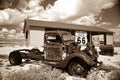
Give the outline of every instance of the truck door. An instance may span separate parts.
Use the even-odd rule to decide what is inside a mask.
[[[44,50],[45,54],[45,58],[46,60],[57,61],[61,61],[62,59],[62,52],[63,54],[62,45],[62,40],[59,34],[55,33],[57,34],[53,33],[51,34],[46,34],[45,37],[45,46]]]

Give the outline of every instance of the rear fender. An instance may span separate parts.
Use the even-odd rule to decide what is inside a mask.
[[[19,53],[23,59],[24,58],[25,58],[27,53],[28,55],[30,51],[29,49],[21,49],[19,50],[15,50],[10,53],[14,53],[18,54]]]

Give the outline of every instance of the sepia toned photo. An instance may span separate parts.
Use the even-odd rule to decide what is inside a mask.
[[[120,0],[0,0],[0,80],[120,80]]]

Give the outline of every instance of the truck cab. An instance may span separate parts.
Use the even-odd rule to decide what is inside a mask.
[[[69,47],[74,47],[71,45],[76,44],[74,42],[74,38],[69,32],[59,31],[60,32],[54,31],[50,31],[52,32],[46,32],[45,35],[44,48],[45,58],[46,60],[59,61],[64,60],[67,55],[71,53],[73,53],[72,48]]]

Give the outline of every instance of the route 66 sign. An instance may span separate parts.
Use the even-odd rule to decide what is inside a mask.
[[[85,45],[87,42],[87,32],[83,31],[76,31],[75,36],[75,42],[79,43],[77,44],[80,45]]]

